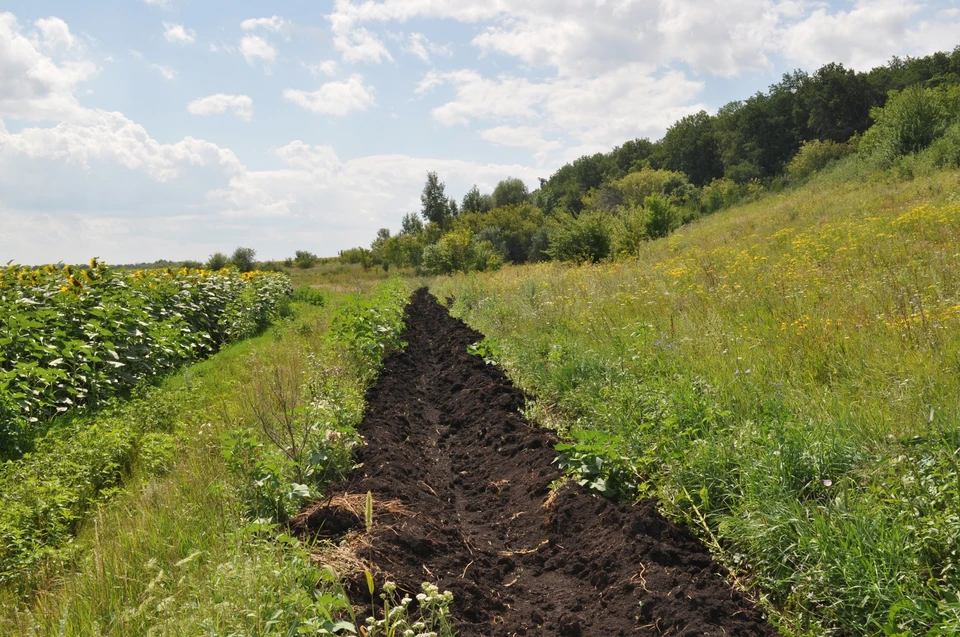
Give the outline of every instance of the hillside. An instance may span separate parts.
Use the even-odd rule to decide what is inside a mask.
[[[455,298],[454,312],[489,338],[484,348],[505,365],[514,381],[538,398],[528,415],[574,436],[581,456],[601,456],[607,473],[628,497],[656,495],[668,514],[691,525],[738,576],[779,610],[781,628],[801,634],[955,634],[960,628],[960,483],[957,469],[960,450],[957,361],[960,354],[960,205],[960,174],[950,169],[910,179],[876,171],[853,156],[805,184],[692,222],[668,238],[642,244],[635,257],[590,265],[548,263],[438,279],[430,287],[441,298]]]

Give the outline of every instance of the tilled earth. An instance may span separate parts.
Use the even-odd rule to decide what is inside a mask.
[[[406,350],[388,359],[376,386],[368,392],[368,413],[358,429],[366,444],[358,451],[362,467],[337,489],[341,495],[373,494],[375,502],[395,504],[376,508],[376,523],[360,554],[407,592],[417,592],[422,581],[431,581],[455,595],[453,610],[460,636],[560,635],[566,637],[609,637],[621,635],[777,635],[749,600],[726,584],[723,569],[688,531],[664,519],[649,499],[635,506],[618,505],[570,484],[552,492],[548,486],[560,476],[555,464],[557,437],[550,431],[533,427],[519,414],[525,397],[499,369],[466,352],[466,347],[484,337],[453,317],[424,290],[419,290],[406,310]],[[362,517],[321,503],[294,519],[295,530],[328,535],[363,526]],[[367,596],[366,585],[357,583],[356,593]]]

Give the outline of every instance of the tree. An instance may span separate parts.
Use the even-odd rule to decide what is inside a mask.
[[[509,205],[519,205],[527,200],[529,193],[527,187],[523,181],[518,178],[508,177],[498,183],[493,192],[493,205],[495,208]]]
[[[409,213],[402,218],[400,235],[419,235],[424,231],[424,227],[423,223],[415,213]]]
[[[832,63],[823,66],[807,81],[803,82],[798,93],[798,100],[807,116],[806,124],[815,139],[830,140],[840,143],[847,141],[855,134],[864,132],[870,125],[870,110],[872,105],[878,102],[878,98],[865,76],[856,74],[853,70],[846,70],[842,64]]]
[[[297,250],[293,262],[295,266],[301,269],[309,269],[314,265],[318,257],[309,251]]]
[[[217,252],[210,256],[206,266],[211,270],[220,270],[226,267],[229,263],[229,258],[223,252]]]
[[[251,248],[237,247],[230,259],[230,263],[241,272],[248,272],[254,269],[256,251]]]
[[[492,197],[488,194],[481,194],[477,186],[473,185],[463,198],[461,208],[461,212],[465,214],[489,211],[492,207]]]
[[[662,142],[665,167],[671,170],[684,172],[695,185],[701,186],[723,175],[723,166],[721,162],[720,151],[715,137],[712,118],[704,110],[692,115],[686,116],[669,128]]]
[[[422,209],[421,214],[425,220],[444,226],[451,215],[451,209],[450,202],[445,193],[445,184],[439,181],[436,171],[430,171],[427,175],[427,179],[421,195]]]

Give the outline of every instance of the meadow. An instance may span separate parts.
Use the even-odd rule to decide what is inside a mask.
[[[852,156],[809,182],[691,223],[666,239],[644,243],[630,259],[579,266],[554,262],[435,279],[430,288],[440,298],[454,298],[453,312],[488,337],[476,349],[506,366],[513,380],[537,398],[528,415],[572,437],[567,453],[575,470],[593,458],[591,479],[601,490],[613,486],[627,499],[656,496],[665,512],[696,530],[744,587],[754,587],[786,632],[797,634],[944,635],[960,632],[960,414],[956,397],[960,392],[960,175],[955,171],[931,171],[913,178],[873,169]]]

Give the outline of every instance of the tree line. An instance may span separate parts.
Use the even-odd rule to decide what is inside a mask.
[[[950,53],[940,52],[921,58],[897,58],[868,72],[856,72],[837,63],[826,64],[812,74],[800,70],[784,75],[780,82],[744,100],[730,102],[712,115],[703,110],[673,123],[661,140],[633,139],[606,153],[585,156],[561,167],[531,193],[521,179],[506,178],[489,194],[473,186],[460,201],[449,195],[436,172],[429,172],[421,196],[421,211],[404,216],[399,233],[380,228],[370,247],[340,251],[341,260],[370,267],[413,267],[428,273],[494,269],[507,262],[520,263],[550,259],[592,261],[636,251],[644,241],[665,236],[684,223],[759,194],[801,180],[836,160],[853,153],[880,166],[890,167],[900,157],[926,152],[935,164],[960,166],[960,53],[960,46]]]

